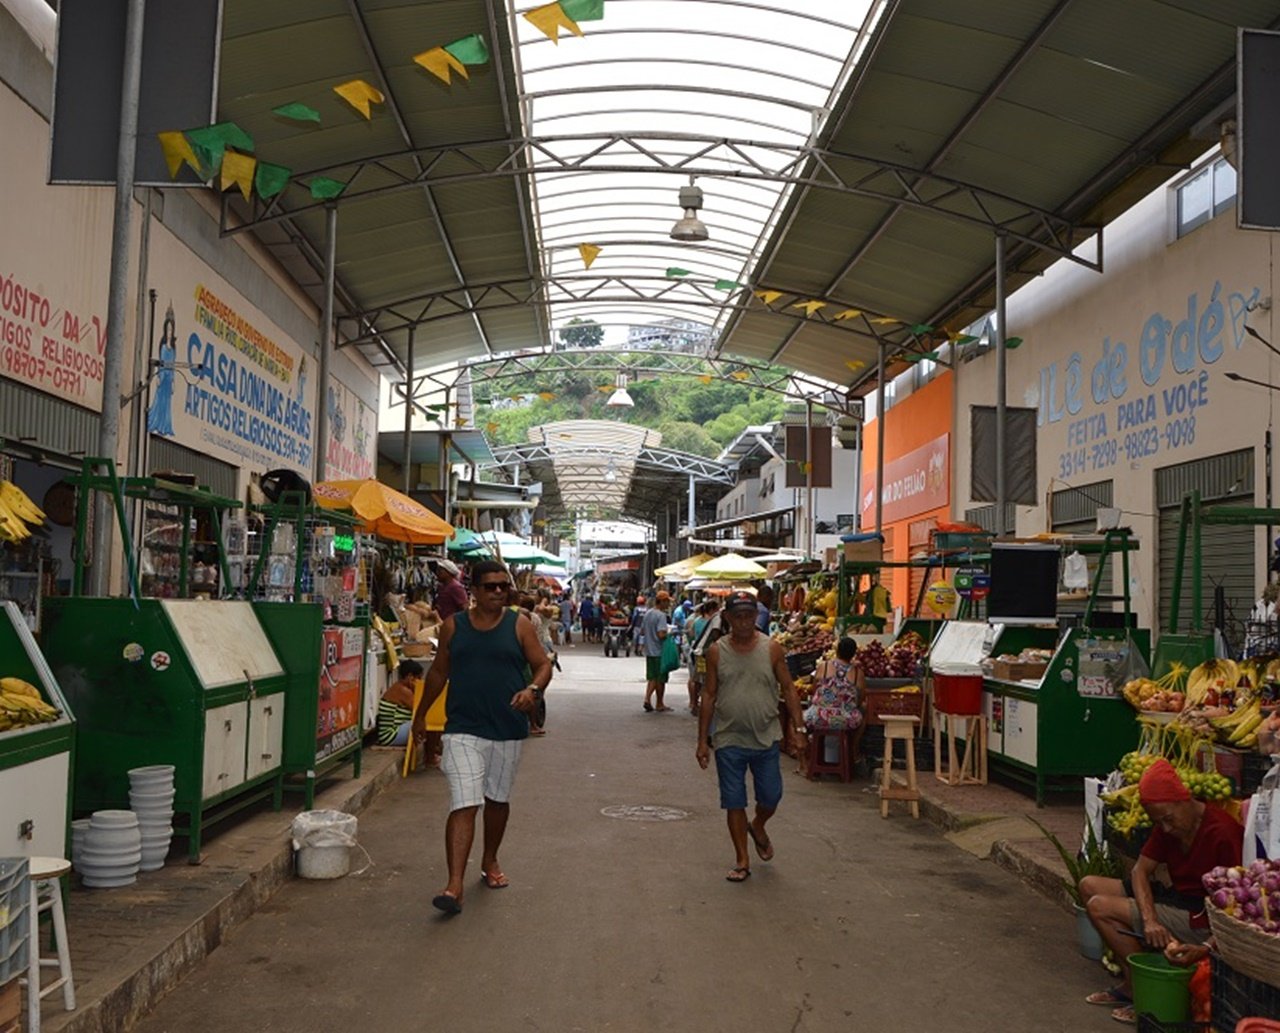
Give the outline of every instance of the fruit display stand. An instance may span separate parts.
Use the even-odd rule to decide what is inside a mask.
[[[65,857],[68,844],[67,834],[71,817],[71,774],[75,760],[75,721],[59,685],[16,604],[7,601],[0,604],[0,677],[20,679],[38,690],[45,704],[60,712],[55,720],[15,725],[0,733],[0,857]]]
[[[243,561],[246,575],[245,589],[265,632],[287,672],[283,762],[286,789],[302,791],[306,809],[313,806],[317,784],[350,763],[353,778],[361,775],[364,693],[369,635],[369,600],[360,521],[347,514],[313,506],[300,495],[286,492],[277,503],[253,507],[251,511],[261,522],[259,530],[244,536],[248,555],[229,559],[233,570]]]
[[[83,732],[79,739],[74,774],[74,810],[79,813],[129,807],[127,770],[144,765],[174,764],[178,835],[188,838],[190,861],[198,863],[203,830],[213,822],[268,796],[279,810],[283,785],[282,752],[288,678],[249,601],[58,597],[46,600],[45,653]]]

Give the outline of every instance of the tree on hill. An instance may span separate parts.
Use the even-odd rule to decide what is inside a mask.
[[[558,333],[560,343],[566,348],[596,348],[602,343],[605,329],[592,319],[573,318]]]

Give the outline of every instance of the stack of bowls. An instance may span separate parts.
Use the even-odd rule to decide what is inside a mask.
[[[81,872],[81,857],[85,844],[86,835],[92,819],[86,818],[71,821],[71,859],[73,867],[77,872]]]
[[[141,833],[141,871],[154,871],[163,867],[169,850],[173,832],[172,822],[175,796],[174,778],[175,770],[174,765],[153,765],[132,769],[128,772],[130,783],[130,802],[133,813],[137,815]]]
[[[80,855],[80,869],[85,887],[110,888],[130,885],[136,881],[142,856],[142,840],[137,817],[132,811],[104,810],[92,813]]]

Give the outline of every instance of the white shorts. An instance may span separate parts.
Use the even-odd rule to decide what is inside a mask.
[[[451,799],[451,811],[480,806],[488,799],[502,804],[509,801],[522,750],[523,740],[491,740],[468,734],[444,734],[441,767],[448,780]]]

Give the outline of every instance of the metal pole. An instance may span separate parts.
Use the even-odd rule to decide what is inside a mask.
[[[452,447],[452,437],[448,430],[442,428],[439,445],[438,469],[439,483],[442,494],[443,519],[447,522],[451,522],[451,504],[450,491],[451,487],[450,466],[450,454]],[[445,399],[444,413],[442,422],[447,428],[451,420],[450,413],[450,403],[451,387],[445,386]]]
[[[129,0],[126,16],[125,45],[121,87],[120,126],[117,155],[106,333],[98,455],[113,460],[118,458],[122,364],[128,284],[129,244],[133,198],[145,4],[145,0]],[[109,496],[98,491],[94,500],[95,520],[92,538],[92,562],[90,595],[105,596],[109,588],[111,546],[114,524]]]
[[[143,216],[139,240],[139,263],[135,307],[135,332],[132,377],[134,382],[149,382],[149,355],[144,356],[144,344],[149,345],[147,311],[148,292],[146,286],[149,273],[149,235],[154,190],[148,188],[145,192]],[[146,414],[141,408],[143,395],[132,388],[130,392],[129,435],[129,462],[127,468],[131,476],[142,476],[141,461],[141,438],[140,425],[144,427]],[[154,317],[155,292],[151,291],[150,298],[152,325]]]
[[[805,545],[805,559],[812,559],[814,555],[816,525],[814,507],[813,462],[813,404],[811,399],[806,399],[806,438],[805,442],[806,472],[806,521],[807,525]]]
[[[861,532],[862,516],[861,478],[864,442],[863,437],[863,424],[859,422],[856,429],[856,446],[854,480],[854,520],[853,529],[855,533]]]
[[[885,346],[881,343],[878,348],[877,369],[877,424],[876,507],[875,534],[882,534],[883,522],[884,454],[886,421],[885,404],[886,395],[885,386]]]
[[[996,534],[1005,534],[1006,482],[1006,396],[1007,392],[1006,305],[1005,237],[1003,233],[996,233],[996,303],[995,310],[996,324],[996,425],[995,436]]]
[[[406,495],[410,494],[413,486],[412,482],[411,467],[414,381],[415,345],[415,327],[411,326],[408,331],[406,361],[405,404],[403,458],[404,491]]]
[[[316,420],[315,479],[317,483],[324,481],[326,476],[328,430],[328,415],[326,401],[329,377],[329,367],[333,338],[334,294],[336,258],[337,206],[331,203],[326,207],[325,238],[325,275],[317,391]]]
[[[691,537],[696,524],[696,479],[694,475],[690,473],[689,478],[689,487],[687,509],[687,524],[690,536]],[[692,556],[692,546],[688,551]]]

